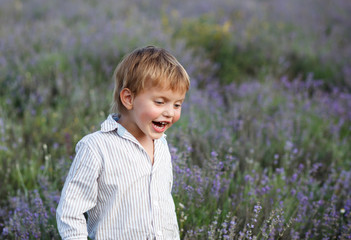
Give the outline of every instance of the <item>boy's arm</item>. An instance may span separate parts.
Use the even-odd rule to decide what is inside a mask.
[[[97,197],[97,180],[100,169],[100,163],[90,148],[83,142],[79,142],[76,149],[77,153],[71,167],[62,191],[60,201],[58,207],[56,216],[58,229],[60,234],[63,239],[84,239],[86,240],[88,235],[87,230],[86,220],[84,216],[84,213],[95,206]]]

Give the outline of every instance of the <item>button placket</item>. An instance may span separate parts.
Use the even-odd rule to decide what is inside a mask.
[[[150,187],[151,203],[151,208],[152,212],[154,233],[155,233],[157,237],[161,237],[162,236],[162,232],[160,228],[161,224],[159,217],[160,215],[160,207],[159,209],[160,203],[159,204],[158,194],[157,179],[155,179],[156,174],[152,170]]]

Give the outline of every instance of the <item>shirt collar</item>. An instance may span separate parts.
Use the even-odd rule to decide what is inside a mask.
[[[108,132],[113,131],[118,128],[120,124],[118,124],[116,120],[118,120],[118,116],[116,115],[110,114],[107,119],[103,122],[102,121],[101,127],[101,131],[104,132]]]
[[[106,120],[101,124],[101,131],[104,132],[109,132],[113,131],[117,129],[117,132],[120,137],[125,137],[125,135],[127,131],[127,129],[117,122],[118,120],[119,119],[117,114],[110,114]],[[159,139],[165,144],[167,144],[166,138],[166,134],[162,134],[164,135]]]

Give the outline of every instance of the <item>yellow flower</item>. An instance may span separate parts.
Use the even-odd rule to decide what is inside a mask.
[[[231,25],[231,23],[229,20],[225,22],[222,27],[222,30],[224,33],[228,33],[230,29]]]

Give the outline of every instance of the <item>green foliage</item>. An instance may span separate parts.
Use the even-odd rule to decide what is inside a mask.
[[[326,62],[321,60],[318,54],[311,56],[301,53],[295,52],[291,52],[286,54],[285,58],[288,65],[286,69],[283,73],[288,75],[291,78],[299,77],[303,79],[307,78],[309,74],[313,74],[313,78],[323,80],[325,89],[330,91],[333,87],[338,86],[346,86],[342,74],[342,68],[336,63],[329,60]]]
[[[175,30],[173,35],[177,38],[181,38],[185,39],[189,47],[201,49],[205,49],[206,56],[218,65],[217,74],[222,84],[227,84],[231,82],[241,82],[246,78],[256,76],[268,65],[272,63],[267,52],[263,51],[265,47],[264,43],[260,44],[256,44],[252,41],[248,41],[244,43],[237,39],[235,30],[231,30],[231,22],[229,21],[222,24],[218,24],[209,16],[204,15],[199,18],[193,19],[186,19],[182,20],[180,26]]]
[[[165,15],[163,20],[164,27],[170,31],[176,39],[185,39],[188,46],[204,52],[206,57],[210,59],[216,64],[217,68],[216,74],[219,78],[219,80],[223,85],[233,82],[242,82],[251,78],[261,79],[268,74],[273,74],[282,76],[286,75],[291,79],[297,78],[306,79],[311,72],[316,79],[323,80],[324,86],[326,90],[330,90],[334,86],[345,86],[351,88],[347,83],[347,76],[342,75],[343,67],[347,62],[346,57],[341,57],[341,62],[336,63],[335,58],[330,52],[330,44],[328,41],[319,46],[318,40],[318,36],[304,33],[297,27],[291,24],[279,22],[278,23],[272,22],[268,19],[256,19],[254,18],[247,23],[243,23],[240,14],[235,14],[229,19],[223,23],[219,23],[212,14],[203,15],[198,18],[191,18],[179,19],[170,17],[171,21]],[[179,22],[173,29],[168,23],[172,21]],[[244,25],[245,31],[237,26]],[[298,42],[303,44],[296,44]]]

